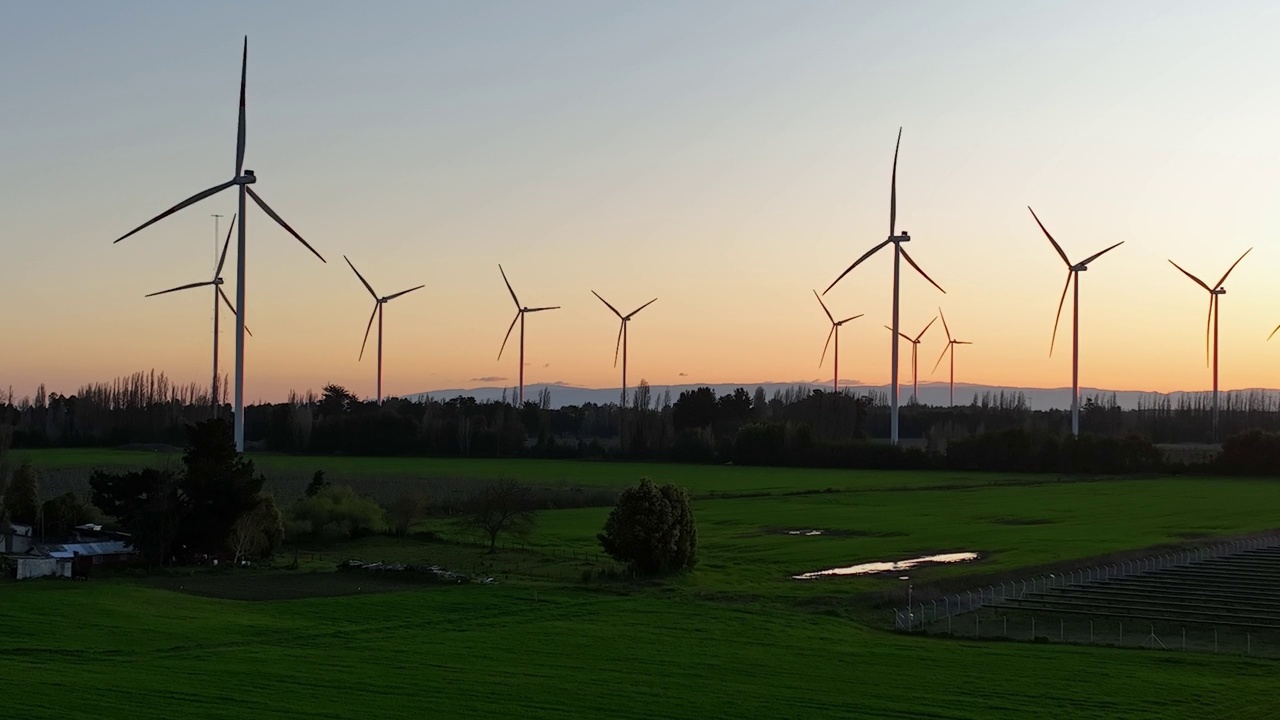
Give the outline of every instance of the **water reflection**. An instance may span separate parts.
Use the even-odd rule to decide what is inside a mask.
[[[971,561],[978,559],[978,553],[972,552],[960,552],[933,555],[892,562],[873,562],[845,567],[812,572],[793,576],[793,579],[804,580],[830,576],[865,575],[887,572],[897,572],[929,564],[945,564]]]

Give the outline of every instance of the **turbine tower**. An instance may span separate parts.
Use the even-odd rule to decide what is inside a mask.
[[[899,362],[897,337],[900,332],[899,325],[899,289],[900,259],[905,259],[909,265],[930,283],[945,294],[944,290],[918,266],[901,244],[910,241],[910,236],[905,230],[900,234],[895,234],[896,222],[896,168],[901,136],[901,127],[895,149],[891,178],[890,225],[888,238],[865,253],[851,265],[824,291],[824,295],[832,289],[839,281],[860,264],[883,248],[892,244],[894,249],[892,331],[894,335],[891,347],[891,417],[890,442],[897,446],[899,439],[899,397],[898,366]]]
[[[396,298],[425,287],[425,285],[421,285],[384,297],[379,297],[370,284],[359,272],[344,254],[344,259],[374,299],[375,305],[367,326],[358,360],[362,360],[367,341],[375,316],[379,326],[377,361],[377,402],[380,406],[383,400],[382,385],[383,357],[383,309],[386,303]]]
[[[955,406],[954,400],[955,352],[954,348],[958,345],[965,345],[972,344],[972,342],[956,340],[951,335],[943,314],[941,308],[939,308],[939,317],[941,318],[948,340],[947,344],[935,365],[933,371],[935,371],[943,358],[950,352],[950,405]]]
[[[246,196],[251,199],[271,218],[323,262],[324,258],[290,226],[249,186],[257,181],[254,171],[243,168],[246,142],[245,96],[247,70],[247,35],[243,47],[235,167],[235,174],[231,180],[204,190],[184,200],[117,239],[116,243],[183,209],[232,187],[237,187],[239,224],[237,246],[237,294],[235,306],[239,310],[236,314],[237,321],[234,398],[234,438],[237,451],[244,452],[244,366],[246,299]]]
[[[839,393],[839,328],[845,323],[863,316],[863,314],[859,314],[840,321],[836,321],[815,289],[814,293],[824,312],[831,322],[831,329],[828,335],[820,361],[819,368],[824,363],[826,352],[834,336],[835,342],[833,371],[833,392]]]
[[[918,347],[923,336],[937,319],[936,315],[925,327],[922,331],[913,338],[903,333],[898,333],[898,336],[911,343],[912,347],[911,364],[912,368],[913,400],[918,403]],[[888,326],[883,326],[892,333],[893,329]]]
[[[1213,436],[1217,437],[1219,414],[1219,354],[1218,331],[1219,299],[1226,291],[1223,284],[1229,275],[1253,248],[1249,248],[1232,265],[1214,286],[1210,286],[1169,259],[1172,265],[1209,293],[1209,305],[1206,326],[1206,366],[1210,362],[1210,324],[1212,327],[1212,413]]]
[[[546,311],[561,308],[557,306],[529,308],[521,305],[509,282],[501,265],[499,266],[503,279],[517,309],[517,313],[505,336],[497,358],[500,360],[510,335],[518,321],[520,325],[520,356],[519,379],[519,407],[523,407],[524,402],[525,324],[524,320],[527,313]]]
[[[1054,328],[1051,338],[1050,356],[1052,356],[1056,338],[1056,332],[1067,292],[1074,287],[1073,304],[1072,396],[1071,411],[1073,436],[1079,436],[1079,383],[1078,379],[1079,301],[1079,273],[1087,271],[1089,263],[1124,243],[1122,241],[1106,248],[1078,263],[1073,264],[1060,246],[1039,220],[1032,209],[1028,206],[1029,211],[1068,269],[1068,276],[1055,318]]]
[[[220,375],[219,370],[219,342],[220,298],[232,313],[236,314],[236,309],[222,288],[224,281],[221,276],[235,223],[236,216],[234,214],[212,280],[188,284],[146,295],[145,297],[151,297],[189,289],[209,286],[213,286],[213,338],[212,351],[213,355],[212,370],[212,412],[214,417],[218,416]],[[246,334],[252,335],[246,326]]]
[[[620,327],[615,350],[615,358],[614,367],[617,367],[619,349],[621,350],[622,366],[622,384],[620,412],[624,412],[626,405],[627,375],[627,330],[629,322],[636,314],[653,303],[657,298],[651,300],[625,316],[592,289],[593,294],[613,312],[620,320]]]

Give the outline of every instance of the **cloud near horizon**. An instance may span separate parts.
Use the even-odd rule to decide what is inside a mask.
[[[471,382],[491,382],[504,381],[508,378],[497,376],[485,376],[483,377],[479,377],[471,378]]]

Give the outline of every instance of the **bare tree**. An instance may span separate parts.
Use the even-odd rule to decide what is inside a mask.
[[[227,539],[228,546],[237,565],[246,557],[251,556],[265,557],[273,554],[279,547],[283,538],[283,519],[272,497],[264,496],[255,509],[242,515],[232,527]]]
[[[395,534],[401,537],[407,536],[415,522],[424,518],[428,515],[430,504],[429,499],[424,492],[410,491],[400,495],[387,508],[388,519]]]
[[[487,535],[490,541],[490,553],[496,552],[497,537],[502,533],[518,536],[524,536],[530,533],[534,526],[537,512],[534,506],[531,488],[512,479],[501,479],[479,488],[462,503],[462,514],[459,521],[462,527],[479,531]]]

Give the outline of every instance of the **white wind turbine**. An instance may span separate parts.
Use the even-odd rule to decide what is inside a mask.
[[[519,407],[523,408],[524,401],[525,329],[525,315],[529,313],[560,309],[560,306],[530,308],[522,306],[510,284],[500,264],[499,266],[503,279],[517,309],[517,313],[505,336],[497,358],[500,360],[510,335],[518,321],[521,329],[520,336],[519,399]]]
[[[914,401],[919,402],[918,397],[918,346],[920,345],[922,337],[937,319],[936,315],[924,328],[921,332],[914,337],[909,336],[904,333],[899,332],[898,337],[911,343],[912,347],[911,361],[913,392],[912,397]],[[883,326],[892,333],[893,329],[888,326]]]
[[[1219,384],[1218,380],[1219,360],[1218,326],[1219,306],[1219,299],[1226,291],[1223,284],[1229,275],[1253,248],[1249,248],[1232,265],[1215,285],[1211,287],[1169,259],[1172,265],[1208,292],[1210,296],[1206,329],[1206,364],[1209,365],[1210,341],[1210,324],[1212,327],[1212,392],[1213,432],[1216,440],[1219,414]]]
[[[613,312],[620,320],[620,327],[615,350],[615,359],[614,366],[617,367],[619,350],[621,351],[622,365],[622,386],[620,412],[625,412],[626,404],[627,378],[627,331],[630,320],[639,312],[653,303],[657,298],[652,299],[627,315],[621,313],[592,289],[593,294]]]
[[[1028,206],[1029,211],[1068,269],[1068,275],[1056,314],[1050,349],[1051,357],[1056,341],[1056,332],[1067,292],[1074,286],[1073,304],[1072,357],[1072,436],[1079,436],[1079,382],[1078,375],[1079,343],[1079,273],[1087,271],[1089,263],[1124,243],[1122,241],[1106,248],[1078,263],[1073,264],[1060,246],[1039,220],[1032,209]]]
[[[213,279],[207,281],[188,284],[146,295],[146,298],[194,288],[212,286],[214,290],[213,295],[213,337],[212,352],[213,356],[212,367],[212,411],[215,418],[218,414],[220,400],[219,345],[220,323],[220,300],[225,303],[229,310],[235,315],[236,309],[222,288],[223,282],[222,273],[236,219],[233,215],[224,246],[218,260]],[[252,335],[246,326],[246,334]]]
[[[896,168],[901,135],[901,127],[895,149],[891,185],[890,212],[890,226],[888,238],[865,253],[851,265],[824,291],[824,295],[853,269],[883,248],[891,244],[894,248],[892,329],[893,337],[891,348],[891,417],[890,440],[893,445],[899,444],[899,384],[898,377],[899,367],[898,343],[899,327],[899,289],[900,259],[904,259],[923,277],[936,288],[945,293],[943,289],[918,266],[903,247],[902,243],[910,241],[910,236],[905,230],[900,234],[895,234],[896,220]]]
[[[269,216],[324,263],[324,258],[291,227],[249,186],[257,181],[254,171],[243,169],[246,140],[245,95],[247,71],[247,35],[243,48],[235,166],[235,174],[231,180],[199,192],[158,215],[117,239],[116,243],[183,209],[232,187],[238,187],[238,213],[240,221],[238,230],[237,277],[236,315],[237,319],[234,400],[234,438],[237,451],[244,452],[244,366],[246,299],[246,223],[245,219],[246,197],[250,198]]]
[[[941,361],[950,352],[950,405],[954,407],[955,351],[956,345],[964,345],[973,344],[972,342],[956,340],[951,335],[943,314],[941,308],[939,308],[939,317],[941,318],[948,340],[947,344],[935,365],[933,370],[935,372]]]
[[[864,314],[859,314],[840,321],[836,321],[815,289],[814,293],[824,312],[831,322],[831,328],[826,341],[820,361],[819,367],[821,367],[825,359],[825,355],[834,336],[835,342],[833,368],[833,391],[839,393],[839,330],[842,325],[852,320],[860,318]]]
[[[426,286],[421,285],[384,297],[379,297],[370,284],[359,272],[344,254],[344,259],[376,302],[362,342],[359,360],[362,360],[367,341],[375,316],[379,326],[377,358],[377,404],[381,404],[383,399],[382,386],[383,356],[383,308],[389,301]]]

